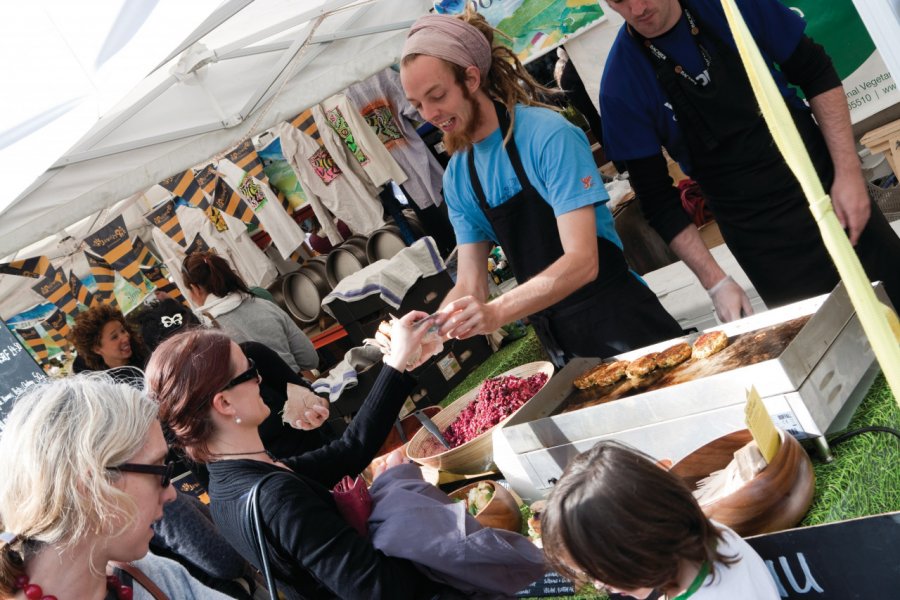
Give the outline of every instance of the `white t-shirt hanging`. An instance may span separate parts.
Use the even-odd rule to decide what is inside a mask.
[[[440,193],[442,186],[443,169],[414,128],[412,120],[421,118],[406,98],[400,82],[399,74],[391,68],[386,68],[363,81],[352,85],[346,90],[346,95],[356,107],[371,128],[409,177],[403,185],[411,201],[421,208],[442,204],[443,199]]]
[[[305,239],[305,235],[299,226],[287,212],[269,186],[250,176],[242,169],[230,161],[224,159],[219,161],[216,167],[219,173],[253,209],[260,222],[283,258],[287,259]]]
[[[332,223],[331,214],[341,219],[356,233],[368,234],[384,225],[382,204],[369,191],[358,177],[348,170],[342,156],[335,156],[309,136],[284,121],[273,130],[280,137],[283,154],[296,173],[309,199],[317,218],[333,244],[340,243],[343,239]]]
[[[408,179],[406,174],[362,116],[344,94],[337,94],[320,103],[318,111],[313,112],[325,145],[334,153],[333,144],[342,143],[362,167],[374,185],[379,187],[391,180],[402,185]]]

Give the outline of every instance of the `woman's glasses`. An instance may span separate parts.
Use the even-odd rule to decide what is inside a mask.
[[[259,380],[259,375],[254,362],[252,359],[248,358],[248,362],[249,366],[247,370],[234,377],[222,390],[223,392],[243,383],[255,379]]]
[[[107,467],[108,470],[123,472],[129,472],[156,475],[161,477],[161,487],[166,488],[170,485],[172,477],[174,473],[175,463],[171,461],[163,465],[151,465],[131,463],[126,463],[113,467]]]

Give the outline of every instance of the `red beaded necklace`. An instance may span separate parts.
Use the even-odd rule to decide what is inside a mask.
[[[22,590],[28,600],[58,600],[54,595],[44,595],[42,589],[39,585],[31,583],[27,575],[22,575],[16,578],[15,583],[16,589]],[[119,578],[115,575],[106,576],[107,590],[113,593],[118,600],[132,600],[133,596],[133,590],[130,586],[123,584]]]

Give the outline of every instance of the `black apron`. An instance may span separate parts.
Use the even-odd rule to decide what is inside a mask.
[[[532,315],[530,319],[543,346],[556,366],[561,366],[574,356],[605,357],[681,335],[682,330],[675,320],[665,311],[655,295],[630,272],[620,249],[607,239],[597,236],[600,271],[598,277],[561,301]],[[525,172],[514,138],[506,144],[507,153],[522,189],[503,204],[492,208],[488,204],[474,165],[474,148],[468,152],[468,166],[470,181],[481,208],[489,221],[518,281],[524,283],[545,269],[564,254],[553,209],[532,185]],[[502,134],[504,138],[510,126],[508,113],[502,105],[495,104]]]
[[[646,40],[630,27],[629,31],[655,67],[657,77],[672,106],[690,155],[692,177],[699,183],[722,234],[723,239],[769,308],[832,291],[839,276],[825,247],[803,191],[779,151],[762,116],[739,55],[689,11],[682,18],[693,17],[698,51],[708,57],[709,84],[701,86],[683,75],[672,58],[654,53]],[[900,298],[900,242],[874,203],[872,215],[856,249],[870,277],[884,280],[895,304]],[[835,171],[823,137],[808,110],[788,105],[825,190],[830,189]]]

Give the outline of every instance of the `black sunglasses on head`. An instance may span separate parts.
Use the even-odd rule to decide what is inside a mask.
[[[248,358],[248,364],[249,366],[247,370],[239,374],[229,381],[227,385],[222,390],[223,392],[230,389],[247,381],[260,378],[253,359]]]
[[[132,463],[126,463],[113,467],[107,467],[108,470],[123,472],[129,472],[156,475],[161,476],[161,487],[166,488],[170,485],[172,477],[174,473],[175,463],[171,461],[163,465],[151,465]]]

